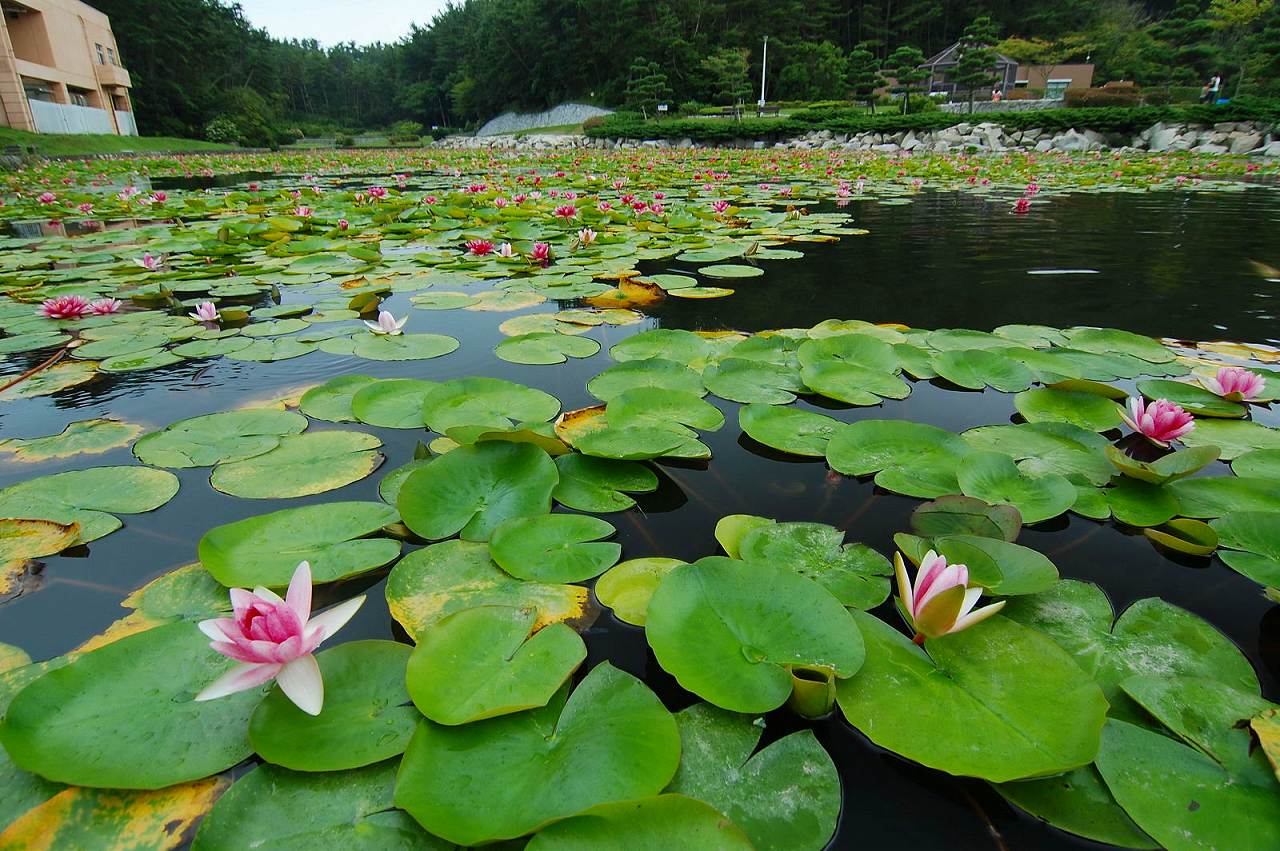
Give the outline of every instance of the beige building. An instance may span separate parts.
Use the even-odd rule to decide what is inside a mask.
[[[1094,65],[1065,63],[1056,65],[1031,65],[1019,66],[1015,87],[1043,90],[1047,98],[1061,99],[1067,90],[1076,89],[1087,89],[1091,87],[1094,73]]]
[[[34,132],[138,135],[129,94],[132,80],[122,65],[108,16],[77,0],[0,0],[0,125]]]

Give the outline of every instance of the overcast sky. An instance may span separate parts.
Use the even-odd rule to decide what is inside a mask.
[[[313,38],[326,46],[351,41],[360,44],[394,41],[407,34],[412,23],[428,24],[434,15],[446,5],[446,0],[304,0],[237,0],[249,21],[280,39]]]

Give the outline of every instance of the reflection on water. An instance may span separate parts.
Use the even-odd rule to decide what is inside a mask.
[[[696,329],[808,326],[831,316],[924,326],[990,328],[1006,323],[1107,324],[1160,336],[1276,341],[1274,285],[1253,274],[1247,259],[1280,262],[1274,230],[1280,204],[1273,192],[1235,195],[1081,195],[1057,199],[1026,217],[1009,216],[976,196],[922,195],[910,206],[855,205],[850,208],[869,235],[806,248],[805,260],[765,263],[766,276],[736,284],[734,297],[706,302],[669,299],[646,324],[590,330],[604,347],[655,325]],[[484,374],[537,386],[557,396],[567,410],[592,403],[584,383],[610,363],[605,353],[553,367],[512,365],[493,356],[504,314],[419,310],[411,312],[410,331],[448,333],[463,341],[457,353],[421,362],[376,362],[319,353],[283,362],[191,361],[157,371],[108,376],[51,397],[0,405],[0,429],[7,438],[53,434],[73,420],[109,416],[160,428],[176,419],[279,398],[342,373],[435,379]],[[785,457],[740,434],[736,404],[708,397],[726,413],[727,425],[704,439],[715,455],[709,464],[659,464],[661,487],[637,498],[639,509],[611,516],[626,558],[664,556],[693,560],[715,552],[714,525],[725,513],[747,513],[832,524],[886,554],[919,501],[878,491],[871,482],[830,475],[823,461]],[[172,502],[152,514],[125,517],[125,530],[46,562],[42,588],[3,605],[0,641],[20,645],[39,660],[67,651],[121,616],[120,600],[137,586],[195,558],[195,543],[208,528],[267,511],[317,502],[376,499],[379,476],[410,459],[423,433],[357,426],[382,438],[387,460],[377,474],[340,490],[302,499],[254,501],[227,497],[208,486],[208,469],[177,470],[182,489]],[[880,752],[835,716],[811,725],[840,768],[846,797],[842,826],[831,847],[995,847],[994,830],[1008,848],[1078,848],[1086,845],[1016,813],[983,783],[948,778]],[[1169,559],[1139,534],[1072,516],[1025,530],[1019,542],[1048,554],[1064,576],[1100,583],[1119,611],[1137,599],[1156,595],[1205,617],[1236,641],[1256,666],[1268,698],[1280,698],[1280,613],[1252,583],[1212,559]],[[858,409],[796,403],[843,419],[906,418],[955,430],[1008,422],[1014,410],[1007,394],[948,391],[932,382],[917,382],[910,398]],[[644,679],[676,710],[692,701],[657,665],[638,630],[605,614],[586,635],[591,665],[604,659]],[[401,637],[382,600],[383,575],[377,574],[318,594],[317,606],[369,587],[369,601],[341,639]],[[61,469],[132,462],[127,449],[34,465],[0,461],[0,486]],[[796,729],[803,723],[783,710],[767,716],[766,743]],[[395,295],[388,305],[398,316],[410,310],[406,295]],[[1280,426],[1276,413],[1261,411],[1258,420]],[[668,260],[648,270],[689,267]]]

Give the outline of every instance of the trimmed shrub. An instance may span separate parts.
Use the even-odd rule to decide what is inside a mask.
[[[233,119],[227,116],[218,116],[207,123],[204,129],[205,139],[211,142],[226,144],[238,144],[241,134],[239,128]]]

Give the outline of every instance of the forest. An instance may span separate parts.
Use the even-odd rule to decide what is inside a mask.
[[[638,74],[660,81],[661,94],[678,104],[723,104],[756,97],[763,40],[769,36],[769,100],[849,99],[854,81],[905,47],[930,55],[952,44],[978,16],[989,16],[999,40],[994,47],[1022,63],[1094,62],[1098,81],[1129,79],[1142,86],[1197,85],[1214,72],[1224,75],[1227,93],[1280,94],[1280,4],[1273,0],[841,0],[467,0],[451,4],[426,27],[414,27],[394,44],[322,46],[313,41],[282,41],[251,25],[236,5],[215,0],[88,0],[110,16],[124,62],[133,76],[135,104],[145,133],[213,138],[229,134],[248,144],[276,144],[307,135],[390,127],[458,127],[476,124],[508,108],[537,109],[572,99],[609,106],[625,105],[635,94]]]

